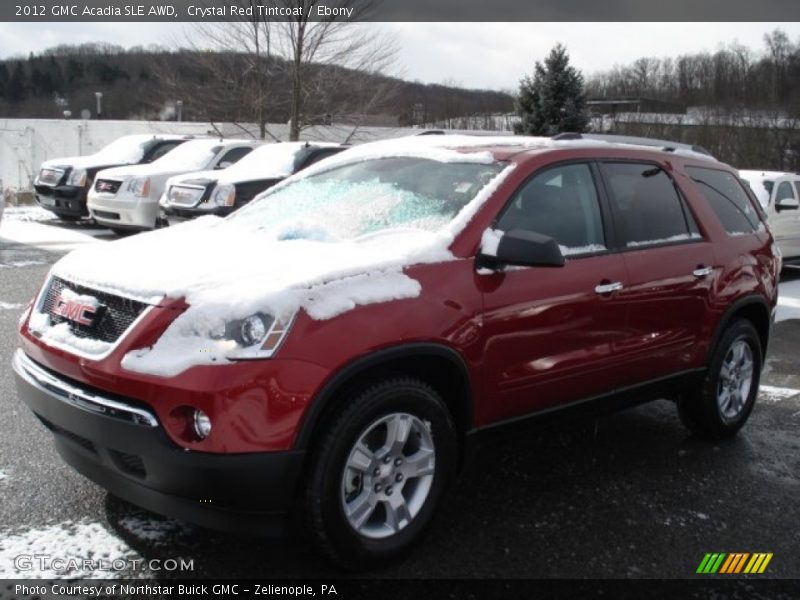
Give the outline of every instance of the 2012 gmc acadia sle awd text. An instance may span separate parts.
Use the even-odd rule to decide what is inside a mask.
[[[220,529],[247,533],[280,531],[288,513],[299,514],[318,546],[344,566],[362,566],[396,558],[419,538],[476,434],[504,424],[582,409],[601,411],[657,398],[675,399],[682,422],[699,437],[720,438],[737,433],[753,409],[776,303],[780,258],[759,206],[731,168],[695,151],[575,139],[426,136],[358,146],[324,160],[280,183],[225,219],[211,217],[71,253],[57,263],[20,321],[20,347],[13,360],[20,397],[52,432],[60,455],[73,467],[114,494],[153,511]]]

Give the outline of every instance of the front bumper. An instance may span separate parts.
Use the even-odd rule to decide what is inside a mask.
[[[89,215],[87,207],[87,198],[86,189],[82,187],[62,185],[53,187],[39,184],[34,186],[37,203],[42,207],[60,216],[84,217]]]
[[[166,434],[153,411],[143,404],[107,395],[60,376],[35,363],[21,350],[17,350],[12,361],[19,396],[53,434],[56,447],[63,459],[80,473],[117,496],[156,513],[193,522],[205,527],[243,534],[280,535],[284,531],[285,517],[294,500],[304,458],[303,451],[291,451],[235,454],[215,454],[186,450],[174,444]]]
[[[97,194],[91,191],[88,198],[88,209],[90,214],[95,221],[103,225],[114,228],[142,230],[152,229],[155,227],[158,214],[158,202],[149,198],[141,198],[127,197],[119,191],[116,196],[101,194]]]

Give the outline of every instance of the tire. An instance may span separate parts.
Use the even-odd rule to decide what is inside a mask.
[[[313,452],[307,476],[305,508],[306,528],[320,550],[345,569],[358,570],[374,567],[403,556],[421,536],[455,473],[457,461],[457,437],[453,420],[442,399],[430,386],[416,379],[397,377],[376,384],[361,392],[330,420]],[[389,448],[390,431],[407,431],[405,446],[399,441]],[[404,435],[396,435],[393,439],[402,440]]]
[[[66,222],[70,222],[70,223],[79,221],[83,218],[81,216],[71,215],[65,215],[57,214],[57,216],[61,221]]]
[[[699,389],[685,394],[678,400],[678,410],[681,421],[692,433],[703,439],[716,440],[727,438],[736,434],[746,422],[753,408],[757,396],[763,359],[760,339],[751,321],[742,319],[732,322],[723,333],[716,347],[707,372]]]

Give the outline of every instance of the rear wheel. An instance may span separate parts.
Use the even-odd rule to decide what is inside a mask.
[[[700,389],[686,394],[678,402],[679,415],[685,426],[698,436],[709,439],[720,439],[734,435],[747,421],[757,396],[762,363],[761,344],[757,333],[751,322],[746,320],[737,320],[726,329],[720,340]]]
[[[456,434],[452,419],[440,396],[428,385],[415,379],[396,378],[372,386],[353,399],[330,424],[313,455],[307,488],[306,511],[309,528],[321,549],[341,565],[352,569],[369,567],[402,555],[421,535],[454,473],[456,462]]]

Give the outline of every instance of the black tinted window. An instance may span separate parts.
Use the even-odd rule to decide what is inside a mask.
[[[681,241],[698,236],[690,231],[690,216],[684,208],[681,199],[670,178],[660,167],[650,164],[628,163],[604,163],[603,169],[622,217],[622,231],[628,246],[633,246]]]
[[[150,162],[154,161],[163,156],[176,147],[180,142],[169,142],[158,145],[151,153],[147,158],[147,161]]]
[[[730,173],[718,170],[695,167],[686,167],[687,173],[696,184],[698,189],[706,199],[722,224],[729,233],[744,233],[753,231],[757,228],[759,221],[758,215],[747,194],[736,177]]]
[[[218,165],[222,166],[224,163],[233,164],[251,152],[254,149],[251,147],[238,147],[232,149],[225,153],[223,157],[219,160]]]
[[[590,168],[585,164],[573,164],[549,169],[535,176],[518,190],[495,226],[502,231],[521,229],[546,235],[556,240],[567,254],[594,252],[605,250],[605,242],[601,214],[596,190]]]
[[[776,194],[776,202],[785,199],[793,199],[794,195],[792,187],[790,183],[785,181],[779,184]]]

